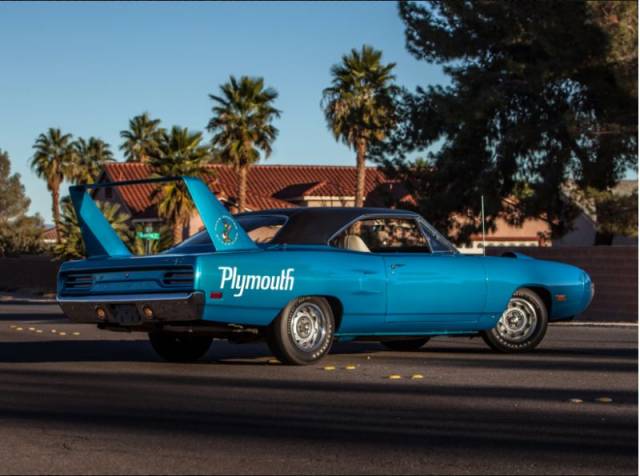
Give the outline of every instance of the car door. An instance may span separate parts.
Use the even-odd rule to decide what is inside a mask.
[[[451,244],[429,225],[413,214],[400,213],[366,216],[355,222],[333,239],[333,246],[379,255],[384,261],[386,282],[386,313],[385,322],[393,324],[396,331],[409,332],[422,326],[412,327],[411,323],[427,323],[429,327],[450,329],[467,328],[469,324],[477,321],[484,311],[487,289],[486,273],[482,259],[459,254]]]
[[[414,323],[421,322],[439,324],[446,328],[462,328],[477,321],[484,311],[486,296],[486,274],[482,260],[475,257],[445,252],[431,253],[385,253],[384,259],[387,276],[387,314],[386,321],[390,323]]]
[[[386,217],[386,234],[383,241],[373,245],[384,257],[387,280],[387,308],[386,323],[422,323],[437,324],[441,327],[450,329],[464,328],[478,320],[484,311],[487,289],[486,274],[483,261],[477,258],[459,254],[453,246],[425,221],[414,216]]]

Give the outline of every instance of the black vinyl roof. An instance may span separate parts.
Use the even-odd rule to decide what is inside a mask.
[[[397,216],[418,217],[416,213],[407,210],[367,207],[363,208],[347,207],[302,207],[298,208],[274,209],[238,214],[238,216],[254,216],[277,215],[288,217],[287,222],[273,239],[272,244],[326,244],[333,235],[350,223],[363,216]]]

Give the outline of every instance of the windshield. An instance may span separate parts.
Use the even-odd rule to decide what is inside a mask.
[[[237,222],[247,233],[252,240],[257,244],[267,244],[271,242],[287,221],[287,217],[282,215],[245,215],[234,217]],[[203,229],[178,245],[166,251],[166,253],[176,253],[212,252],[214,249],[211,239],[207,231]]]

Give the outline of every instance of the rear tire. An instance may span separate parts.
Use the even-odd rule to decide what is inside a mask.
[[[507,308],[499,320],[495,328],[482,332],[481,335],[486,344],[495,351],[503,353],[514,353],[531,351],[541,342],[545,335],[548,325],[548,312],[544,303],[537,293],[526,288],[516,291],[510,300]]]
[[[205,355],[211,346],[212,341],[211,337],[174,333],[166,333],[159,331],[149,332],[149,339],[153,348],[160,357],[170,362],[192,362],[196,361]]]
[[[296,299],[289,303],[272,324],[268,336],[268,344],[275,357],[284,363],[296,365],[305,365],[312,364],[320,360],[330,349],[333,343],[335,327],[335,319],[331,307],[324,298],[316,297],[305,297]]]
[[[407,352],[416,351],[423,347],[429,340],[429,337],[425,337],[423,338],[409,339],[405,340],[401,340],[381,341],[381,344],[389,349],[394,351]]]

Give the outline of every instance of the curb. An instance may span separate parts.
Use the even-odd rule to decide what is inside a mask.
[[[550,323],[551,326],[562,327],[612,327],[631,328],[638,327],[638,322],[608,322],[595,321],[591,322],[564,322]]]
[[[31,305],[35,304],[50,305],[57,304],[57,301],[54,299],[13,299],[15,300],[0,301],[0,307],[4,305]]]

